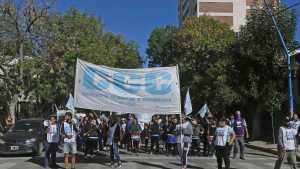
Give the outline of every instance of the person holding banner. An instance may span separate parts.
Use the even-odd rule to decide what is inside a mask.
[[[181,159],[182,169],[186,169],[187,167],[187,158],[192,141],[193,129],[191,122],[189,117],[181,117],[181,123],[176,125],[177,144],[178,149]]]

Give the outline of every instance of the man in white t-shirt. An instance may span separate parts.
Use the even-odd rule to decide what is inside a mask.
[[[46,125],[46,131],[47,141],[48,145],[46,151],[46,158],[45,165],[47,168],[48,164],[48,161],[51,160],[51,167],[57,167],[56,160],[56,152],[58,147],[59,137],[59,131],[57,123],[56,116],[55,115],[51,115],[50,118],[48,125],[47,127]]]
[[[229,169],[230,167],[230,157],[229,159],[230,151],[231,149],[235,139],[235,135],[234,131],[230,126],[226,125],[226,120],[225,118],[221,118],[219,121],[218,126],[216,129],[214,138],[214,142],[216,155],[218,167],[218,169],[222,169],[222,164],[224,159],[225,167],[225,169]]]
[[[77,129],[75,124],[73,120],[72,121],[72,116],[71,112],[67,112],[65,115],[65,119],[61,127],[61,132],[64,143],[64,148],[63,146],[64,154],[65,169],[70,169],[68,158],[69,160],[69,155],[70,153],[72,157],[71,168],[71,169],[75,169],[75,165],[77,150],[76,137]]]
[[[290,121],[291,125],[291,127],[297,131],[297,133],[299,133],[300,121],[297,113],[294,113],[293,116],[292,120]],[[299,138],[297,138],[295,139],[296,143],[295,141],[296,147],[296,152],[298,152],[298,148]]]
[[[283,127],[282,125],[279,129],[278,140],[278,152],[279,152],[277,161],[276,161],[274,169],[280,169],[283,161],[284,160],[286,156],[288,161],[288,162],[292,169],[296,169],[296,145],[295,141],[297,134],[297,130],[293,129],[292,127],[292,123],[290,122],[289,121],[287,116],[283,121]]]

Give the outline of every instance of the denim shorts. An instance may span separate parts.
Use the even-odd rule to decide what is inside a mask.
[[[70,142],[72,143],[66,142],[64,144],[63,151],[64,149],[64,154],[70,154],[68,153],[75,154],[77,153],[77,146],[76,142]]]

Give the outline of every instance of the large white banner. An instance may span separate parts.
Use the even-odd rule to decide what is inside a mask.
[[[78,59],[77,61],[75,85],[75,92],[74,96],[75,102],[75,107],[96,110],[109,111],[123,113],[137,113],[141,112],[146,113],[171,114],[177,114],[181,112],[180,95],[178,70],[177,67],[164,67],[140,69],[119,69],[95,65]]]

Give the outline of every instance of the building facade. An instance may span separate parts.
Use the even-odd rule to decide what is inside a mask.
[[[179,9],[178,7],[179,15],[179,23],[182,24],[186,18],[190,17],[201,16],[205,15],[210,16],[218,20],[231,26],[234,31],[237,32],[239,31],[241,25],[244,25],[246,22],[246,17],[250,12],[250,10],[258,7],[262,7],[264,0],[179,0]],[[274,3],[279,0],[268,0],[266,1]]]

